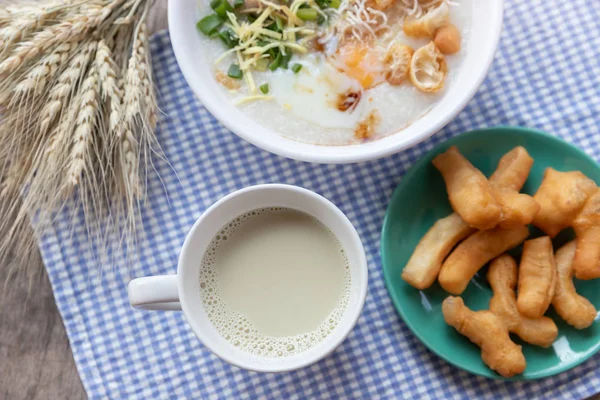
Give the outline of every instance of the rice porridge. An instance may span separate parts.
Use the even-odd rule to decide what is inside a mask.
[[[446,0],[421,1],[417,0],[297,0],[284,1],[255,0],[198,0],[198,27],[206,62],[214,64],[215,78],[232,102],[253,120],[293,140],[322,145],[343,145],[359,143],[397,133],[427,113],[453,83],[465,58],[471,23],[471,0],[450,1]]]

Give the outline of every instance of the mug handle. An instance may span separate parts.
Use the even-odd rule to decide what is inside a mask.
[[[131,280],[128,285],[128,295],[131,306],[135,308],[149,310],[160,310],[181,311],[182,309],[179,300],[179,296],[177,286],[177,275],[161,275],[138,278]]]

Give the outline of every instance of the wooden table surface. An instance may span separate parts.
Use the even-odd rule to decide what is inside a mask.
[[[0,268],[0,284],[7,282],[7,286],[0,286],[0,400],[43,399],[85,399],[86,395],[77,371],[63,323],[56,306],[48,278],[41,260],[35,265],[31,265],[27,272],[8,279],[10,265]],[[149,26],[152,32],[167,28],[167,0],[157,0],[150,16]],[[600,400],[600,396],[593,396],[592,400]]]
[[[0,400],[43,399],[83,399],[87,397],[75,366],[69,343],[62,320],[57,309],[49,281],[41,260],[34,265],[30,265],[26,272],[21,271],[13,277],[9,278],[10,265],[0,267]],[[167,28],[167,0],[156,0],[150,16],[149,27],[152,32]]]

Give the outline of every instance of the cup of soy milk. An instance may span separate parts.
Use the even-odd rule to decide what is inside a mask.
[[[235,192],[221,199],[208,209],[193,226],[183,245],[176,275],[145,277],[132,280],[128,287],[130,303],[133,307],[150,310],[182,310],[194,333],[208,348],[225,361],[245,369],[267,372],[289,371],[309,365],[328,355],[345,339],[356,323],[365,301],[368,280],[366,258],[359,236],[349,220],[334,204],[316,193],[294,186],[278,184],[267,184],[249,187]]]

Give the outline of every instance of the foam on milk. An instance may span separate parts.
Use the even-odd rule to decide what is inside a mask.
[[[235,310],[224,300],[219,288],[217,265],[223,245],[235,235],[239,228],[257,218],[264,218],[265,214],[276,213],[290,213],[307,217],[307,214],[284,208],[266,208],[255,210],[239,216],[222,228],[218,234],[214,237],[205,254],[200,271],[200,284],[202,301],[209,318],[219,333],[233,345],[243,350],[260,356],[271,357],[283,357],[303,352],[322,341],[332,332],[339,322],[347,306],[351,287],[349,266],[347,257],[337,239],[322,223],[310,216],[310,218],[328,232],[337,244],[343,264],[343,280],[337,305],[332,310],[315,329],[295,335],[285,336],[275,336],[262,334],[248,319],[245,315]]]

